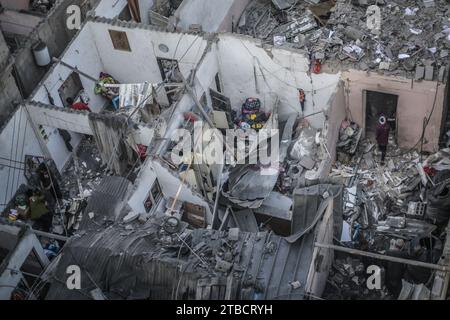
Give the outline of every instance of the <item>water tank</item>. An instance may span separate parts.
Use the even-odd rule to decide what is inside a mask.
[[[33,52],[35,59],[37,65],[43,67],[48,65],[51,63],[51,59],[49,51],[47,46],[42,42],[38,42],[33,48]]]

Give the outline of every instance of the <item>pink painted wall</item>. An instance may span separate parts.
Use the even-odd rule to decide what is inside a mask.
[[[365,128],[365,90],[375,91],[398,95],[397,116],[397,140],[401,148],[410,148],[414,146],[420,138],[422,131],[424,117],[428,117],[433,107],[433,103],[436,95],[436,102],[433,114],[425,133],[425,141],[424,150],[434,152],[438,150],[438,146],[443,110],[443,106],[445,94],[445,84],[431,81],[415,81],[411,79],[391,76],[386,76],[354,70],[343,72],[342,78],[346,83],[346,88],[349,90],[348,95],[348,105],[353,120],[361,126]]]

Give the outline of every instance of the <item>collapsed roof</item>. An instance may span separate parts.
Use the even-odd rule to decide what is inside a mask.
[[[325,185],[320,188],[307,188],[297,192],[298,202],[295,209],[296,223],[293,227],[296,236],[287,240],[270,232],[241,232],[236,228],[223,231],[200,229],[189,229],[188,224],[173,217],[152,218],[147,221],[135,220],[131,222],[123,221],[128,209],[119,201],[115,202],[115,208],[96,204],[96,202],[114,197],[121,199],[126,193],[126,188],[117,189],[111,187],[120,182],[120,178],[107,178],[100,186],[101,192],[94,193],[87,207],[97,209],[95,217],[84,216],[80,232],[69,240],[64,249],[59,262],[51,276],[51,284],[47,299],[90,299],[98,288],[107,299],[198,299],[202,300],[247,299],[302,299],[311,294],[320,294],[324,288],[331,257],[325,249],[320,252],[323,256],[319,265],[313,263],[318,252],[313,243],[333,236],[333,231],[326,228],[332,224],[335,209],[339,211],[340,203],[333,204],[333,191],[327,194],[326,190],[335,190],[335,187]],[[68,290],[66,284],[57,280],[65,277],[67,267],[74,264],[81,266],[81,290]],[[122,212],[117,218],[110,211]]]
[[[409,78],[445,81],[445,77],[450,46],[450,7],[447,1],[442,0],[422,1],[410,1],[406,0],[384,1],[365,0],[353,1],[344,0],[330,1],[290,1],[281,11],[277,1],[273,1],[275,5],[268,8],[269,0],[253,1],[253,3],[241,18],[240,31],[279,45],[286,45],[305,49],[314,57],[332,67],[342,70],[348,68],[371,71],[378,71],[384,74],[400,76]],[[379,7],[381,18],[378,29],[376,20],[377,10],[375,4]]]

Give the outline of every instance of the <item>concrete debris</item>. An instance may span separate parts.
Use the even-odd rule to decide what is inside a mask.
[[[340,257],[335,260],[331,270],[330,270],[329,283],[324,294],[324,299],[341,300],[359,300],[363,299],[372,300],[391,300],[396,299],[389,292],[385,284],[381,283],[381,290],[369,290],[367,286],[367,281],[369,276],[366,271],[369,264],[365,263],[361,260],[347,256],[346,258]],[[384,269],[381,272],[382,276],[385,272]]]
[[[342,0],[330,1],[273,1],[276,6],[270,6],[270,0],[259,0],[252,2],[244,14],[246,23],[240,28],[240,32],[271,42],[274,35],[286,37],[285,46],[304,49],[311,53],[320,53],[320,60],[331,67],[349,68],[378,71],[384,74],[421,79],[422,68],[426,66],[425,79],[431,81],[446,77],[439,74],[441,68],[446,66],[446,59],[450,45],[450,39],[446,39],[446,31],[450,26],[448,15],[449,3],[443,0],[418,2],[410,0],[396,1],[348,1]],[[368,6],[377,4],[380,10],[382,34],[375,23],[371,23],[370,17],[378,14]],[[426,48],[435,48],[431,52]],[[311,15],[315,18],[309,21]],[[313,20],[320,23],[313,24]]]
[[[228,231],[228,239],[231,241],[238,241],[239,239],[239,228],[230,228]]]
[[[344,121],[341,126],[339,134],[339,140],[337,144],[337,149],[338,153],[354,154],[359,144],[363,131],[355,122]]]
[[[125,223],[129,223],[139,218],[140,214],[135,212],[130,212],[123,218],[123,222]]]
[[[430,298],[430,290],[423,284],[414,284],[402,279],[403,286],[399,296],[397,300],[429,300]]]
[[[436,263],[444,239],[441,232],[446,226],[450,218],[450,197],[449,168],[446,164],[450,159],[449,149],[444,149],[430,156],[424,161],[416,151],[400,151],[391,138],[388,147],[388,159],[385,165],[379,165],[380,152],[372,147],[366,147],[367,142],[363,141],[353,156],[343,152],[348,157],[340,156],[330,177],[339,180],[347,186],[344,190],[344,226],[350,229],[342,239],[347,246],[388,255],[432,263]],[[431,289],[417,283],[427,283],[432,271],[413,266],[402,266],[392,263],[382,264],[386,270],[386,288],[389,298],[398,297],[402,299],[429,299]],[[360,279],[354,277],[352,264],[338,261],[334,269],[338,271],[331,274],[331,284],[329,290],[339,288],[340,298],[356,298],[358,294],[375,299],[370,292],[358,292],[355,283],[360,283]],[[432,237],[436,242],[432,245],[427,245],[425,239]],[[340,134],[344,134],[343,127]]]

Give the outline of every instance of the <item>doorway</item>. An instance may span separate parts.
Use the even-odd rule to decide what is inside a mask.
[[[373,91],[366,90],[366,120],[365,124],[366,132],[366,138],[371,140],[375,140],[376,136],[376,129],[379,122],[379,117],[384,114],[391,128],[391,134],[393,134],[396,141],[397,135],[397,112],[398,96],[396,95]]]

